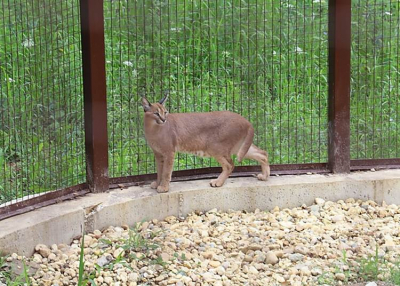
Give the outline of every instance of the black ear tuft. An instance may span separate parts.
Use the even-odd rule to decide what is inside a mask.
[[[169,93],[167,93],[164,98],[159,101],[160,104],[164,105],[165,101],[168,99]]]
[[[151,106],[151,103],[144,97],[142,97],[142,105],[144,109],[145,112],[149,111]]]

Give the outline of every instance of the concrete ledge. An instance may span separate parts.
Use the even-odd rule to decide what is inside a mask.
[[[268,210],[278,206],[282,208],[290,208],[299,206],[303,204],[311,205],[316,197],[332,201],[351,198],[366,200],[370,199],[380,203],[384,201],[389,204],[400,204],[400,170],[382,170],[384,171],[352,173],[347,175],[310,175],[271,177],[269,181],[265,182],[258,181],[254,178],[238,178],[228,179],[225,185],[220,188],[210,188],[207,180],[171,183],[171,192],[164,194],[158,194],[148,186],[140,187],[132,187],[122,190],[113,190],[107,193],[97,194],[90,194],[77,199],[46,207],[14,217],[0,221],[0,251],[8,253],[16,252],[22,255],[28,256],[32,254],[36,244],[43,243],[48,245],[71,242],[73,238],[81,235],[83,229],[90,232],[96,229],[102,229],[112,225],[118,226],[125,224],[132,225],[140,220],[161,219],[169,215],[180,216],[185,216],[194,210],[205,211],[215,208],[225,211],[230,209],[252,211],[256,209]]]

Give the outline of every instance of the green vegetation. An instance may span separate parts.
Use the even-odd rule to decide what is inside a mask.
[[[229,110],[241,113],[252,122],[256,130],[256,144],[268,151],[272,164],[319,162],[327,162],[327,112],[328,0],[299,1],[295,0],[226,0],[220,1],[198,0],[135,0],[104,1],[110,160],[110,176],[136,175],[155,172],[153,156],[144,139],[142,128],[142,112],[139,102],[144,93],[150,100],[158,100],[167,89],[171,92],[168,107],[171,112]],[[85,182],[82,79],[80,44],[79,0],[70,0],[59,3],[48,0],[18,1],[1,1],[0,20],[0,203],[16,198]],[[399,108],[400,96],[400,1],[377,0],[373,4],[363,1],[353,1],[352,33],[351,148],[352,158],[391,158],[400,156]],[[217,165],[214,160],[179,154],[176,159],[175,170],[213,166]]]
[[[381,280],[392,283],[395,285],[400,285],[400,260],[395,263],[389,263],[385,258],[378,256],[378,246],[376,246],[375,255],[360,260],[360,266],[358,274],[363,281],[381,281]]]
[[[143,251],[147,252],[145,251],[153,250],[159,248],[159,245],[151,242],[148,238],[144,237],[142,233],[141,232],[141,228],[142,224],[140,223],[136,223],[133,228],[129,229],[128,238],[127,238],[123,240],[121,245],[119,246],[125,251],[127,251],[133,255],[134,252]]]
[[[335,274],[339,273],[343,273],[345,278],[344,282],[348,283],[354,281],[362,281],[366,282],[371,281],[382,281],[394,284],[395,285],[400,285],[400,262],[398,259],[396,263],[391,263],[383,257],[379,256],[378,246],[376,246],[374,255],[371,255],[365,258],[355,258],[356,263],[350,263],[346,256],[346,251],[343,251],[343,256],[342,261],[338,265],[333,273],[326,271],[319,276],[317,280],[320,285],[335,285]]]
[[[11,271],[10,266],[6,264],[7,256],[5,256],[0,253],[0,283],[5,283],[5,285],[10,286],[30,286],[31,284],[30,279],[28,275],[28,269],[24,261],[23,262],[23,266],[22,273],[18,276],[17,276]]]
[[[99,242],[103,243],[109,246],[115,245],[115,249],[121,249],[120,254],[114,259],[105,265],[101,266],[95,263],[95,271],[85,271],[84,250],[84,235],[82,235],[79,265],[79,276],[78,285],[91,285],[96,286],[95,279],[100,272],[104,270],[113,270],[116,265],[119,264],[127,268],[132,269],[130,263],[134,260],[148,260],[150,264],[157,264],[164,267],[168,264],[168,261],[164,261],[161,256],[156,256],[153,251],[161,247],[156,243],[152,241],[159,233],[149,232],[145,232],[142,228],[142,223],[137,223],[129,230],[128,237],[117,242],[113,242],[107,239],[99,239]]]
[[[83,117],[80,41],[79,0],[64,1],[57,3],[48,0],[42,1],[1,1],[0,12],[0,177],[0,204],[16,198],[74,185],[85,181]]]

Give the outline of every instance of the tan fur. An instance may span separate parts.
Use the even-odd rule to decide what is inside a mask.
[[[234,164],[232,159],[232,155],[237,155],[239,162],[244,158],[257,160],[261,165],[262,169],[262,173],[257,175],[258,180],[267,180],[270,173],[270,169],[268,161],[268,154],[253,144],[254,130],[250,122],[238,114],[227,111],[220,111],[204,113],[181,113],[169,114],[164,105],[166,97],[158,103],[151,104],[143,97],[142,104],[145,111],[144,118],[144,127],[146,140],[154,152],[157,166],[157,180],[151,184],[151,188],[156,188],[158,192],[168,192],[173,166],[174,156],[176,152],[189,153],[202,156],[213,157],[220,163],[223,170],[217,179],[211,180],[210,185],[214,187],[222,186],[234,169]]]

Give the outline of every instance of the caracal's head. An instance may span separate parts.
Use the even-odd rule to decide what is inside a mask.
[[[145,118],[149,120],[154,120],[155,123],[159,125],[163,125],[167,122],[168,112],[166,108],[165,107],[165,102],[168,97],[168,93],[165,97],[158,102],[154,103],[150,103],[145,97],[142,97],[142,105],[144,109],[145,114]]]

